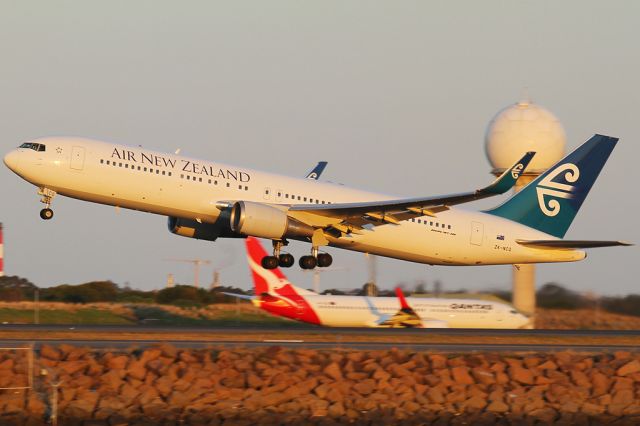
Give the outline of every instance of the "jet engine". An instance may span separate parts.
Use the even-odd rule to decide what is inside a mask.
[[[214,241],[219,237],[231,237],[238,236],[233,234],[228,227],[228,222],[219,220],[212,224],[210,223],[200,223],[194,220],[172,217],[168,217],[168,227],[170,232],[182,236],[203,240]]]
[[[230,227],[233,232],[248,236],[252,236],[270,239],[293,238],[309,237],[313,235],[314,228],[289,217],[286,211],[266,204],[244,201],[237,201],[232,208],[230,218]]]

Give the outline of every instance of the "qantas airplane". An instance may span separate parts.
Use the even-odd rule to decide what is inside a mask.
[[[342,296],[330,295],[322,295],[294,286],[279,269],[264,269],[261,265],[261,260],[267,253],[256,238],[248,237],[246,241],[248,260],[254,283],[254,296],[225,293],[231,296],[251,300],[254,305],[272,314],[303,322],[330,327],[428,328],[526,328],[531,320],[506,303],[468,299],[424,298],[405,298],[401,290],[396,288],[397,298],[391,297]]]
[[[24,143],[4,157],[5,164],[20,177],[36,186],[45,206],[40,213],[42,219],[49,220],[54,216],[50,205],[57,194],[82,200],[168,216],[169,230],[177,235],[213,241],[221,237],[243,237],[252,236],[273,240],[273,253],[260,261],[266,269],[292,266],[295,258],[281,249],[292,239],[311,242],[310,254],[299,258],[299,265],[305,269],[330,266],[332,255],[320,251],[321,247],[330,246],[432,265],[488,265],[579,261],[587,255],[580,249],[628,244],[620,241],[579,241],[562,239],[618,140],[612,137],[595,135],[519,192],[497,207],[486,211],[468,211],[453,206],[504,193],[512,187],[535,153],[529,152],[487,187],[474,191],[450,195],[400,199],[396,197],[353,189],[340,185],[317,181],[312,170],[309,178],[295,178],[144,149],[80,138],[62,137],[43,138]]]

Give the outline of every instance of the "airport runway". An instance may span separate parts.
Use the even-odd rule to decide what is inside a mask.
[[[20,347],[32,343],[37,347],[44,344],[58,344],[65,343],[99,349],[121,349],[149,347],[164,342],[180,347],[201,348],[212,346],[237,347],[283,346],[322,349],[363,349],[376,350],[393,348],[450,352],[543,352],[569,350],[584,352],[611,352],[619,350],[640,351],[640,331],[584,330],[495,330],[473,329],[371,329],[349,328],[293,327],[266,328],[254,327],[218,327],[214,328],[139,326],[17,325],[0,325],[0,346],[5,347]]]
[[[303,340],[285,339],[254,341],[228,341],[201,341],[167,340],[160,342],[156,340],[73,340],[65,341],[44,339],[35,341],[17,340],[0,340],[0,348],[21,348],[33,344],[36,350],[43,345],[57,345],[63,343],[100,350],[126,350],[132,348],[146,348],[156,346],[162,343],[167,343],[177,347],[195,349],[213,347],[224,347],[228,348],[241,347],[253,348],[258,347],[280,346],[290,348],[323,349],[340,349],[381,350],[394,348],[398,349],[455,353],[513,352],[550,352],[571,350],[575,352],[588,353],[614,352],[622,350],[629,351],[639,351],[638,345],[623,345],[619,346],[603,345],[540,344],[462,344],[458,343],[448,344],[434,344],[395,342],[390,343],[374,342],[343,341],[338,343],[334,342],[307,342]]]
[[[435,336],[439,335],[458,336],[533,336],[540,337],[563,336],[583,336],[587,337],[602,336],[613,336],[640,337],[640,330],[552,330],[538,329],[534,330],[520,329],[472,329],[444,328],[422,329],[400,328],[393,329],[385,328],[334,328],[300,325],[302,326],[280,327],[238,326],[232,325],[221,327],[188,327],[145,325],[86,325],[70,324],[66,325],[32,324],[0,324],[0,334],[4,331],[25,332],[59,332],[64,331],[98,333],[110,332],[115,333],[143,333],[154,332],[178,333],[227,334],[231,335],[259,333],[263,334],[290,333],[348,335],[377,335],[381,336],[390,335],[396,336],[401,335],[428,335]]]

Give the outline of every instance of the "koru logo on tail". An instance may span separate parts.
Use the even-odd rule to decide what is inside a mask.
[[[513,178],[517,180],[522,172],[524,168],[523,164],[520,163],[518,164],[512,168],[511,174]]]
[[[539,207],[546,216],[552,217],[557,215],[560,211],[560,204],[558,200],[553,198],[560,198],[567,199],[572,198],[572,191],[576,188],[572,185],[556,182],[553,180],[563,173],[564,180],[569,183],[576,183],[580,175],[579,169],[575,164],[567,163],[559,166],[541,181],[536,188]],[[545,202],[545,196],[554,197]]]

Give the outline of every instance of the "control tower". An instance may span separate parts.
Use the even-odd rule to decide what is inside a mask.
[[[498,112],[489,124],[485,136],[485,149],[488,160],[493,168],[492,172],[496,177],[528,151],[535,151],[536,154],[525,172],[518,180],[513,191],[517,192],[558,161],[565,156],[566,142],[566,135],[560,122],[551,112],[527,99],[514,104],[510,105]],[[525,314],[534,315],[536,306],[535,297],[535,265],[529,264],[513,265],[513,278],[512,287],[514,307]]]

